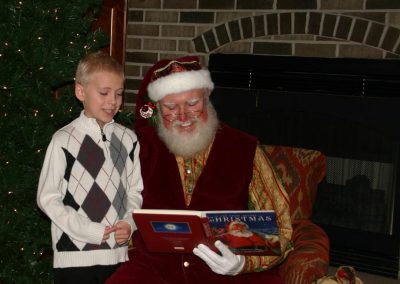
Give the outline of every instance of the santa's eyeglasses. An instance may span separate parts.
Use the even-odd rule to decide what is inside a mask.
[[[203,97],[193,97],[182,103],[176,103],[168,101],[160,104],[161,115],[166,121],[173,122],[179,119],[185,120],[190,119],[195,119],[199,117],[203,113],[204,107],[205,102]]]
[[[182,113],[176,112],[178,113],[171,113],[163,115],[162,114],[163,119],[167,120],[169,122],[173,122],[177,120],[183,115],[189,119],[195,119],[197,118],[203,113],[203,109],[199,110],[194,110]]]

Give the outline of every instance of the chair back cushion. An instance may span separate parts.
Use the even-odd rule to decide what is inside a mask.
[[[325,176],[326,172],[326,157],[320,151],[308,149],[284,146],[268,145],[261,145],[261,146],[277,171],[289,195],[290,203],[291,217],[292,221],[311,218],[313,205],[315,200],[318,186]]]

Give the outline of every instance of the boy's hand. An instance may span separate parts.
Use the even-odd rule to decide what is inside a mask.
[[[119,221],[113,226],[115,229],[115,240],[117,244],[121,245],[128,241],[129,238],[131,234],[131,228],[130,224],[124,221]]]
[[[106,226],[105,229],[102,241],[103,244],[106,240],[110,239],[109,238],[111,233],[116,231],[116,229],[113,225],[113,227],[109,226]]]

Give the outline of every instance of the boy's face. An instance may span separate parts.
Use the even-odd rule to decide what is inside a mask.
[[[88,82],[85,86],[78,84],[75,85],[75,96],[83,103],[85,116],[92,118],[95,118],[98,124],[102,127],[107,123],[111,121],[120,108],[123,97],[123,78],[117,73],[106,71],[99,71],[90,75]]]

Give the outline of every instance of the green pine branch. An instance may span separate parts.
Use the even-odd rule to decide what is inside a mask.
[[[0,241],[2,245],[0,263],[0,283],[51,283],[51,271],[52,265],[50,223],[37,207],[36,202],[37,185],[45,151],[53,133],[78,115],[81,109],[80,105],[75,98],[71,87],[77,62],[87,53],[96,50],[105,45],[107,38],[101,31],[92,32],[89,27],[98,14],[102,0],[2,0],[0,4],[0,128],[2,132],[0,143]],[[59,90],[59,99],[54,98],[54,90]]]

